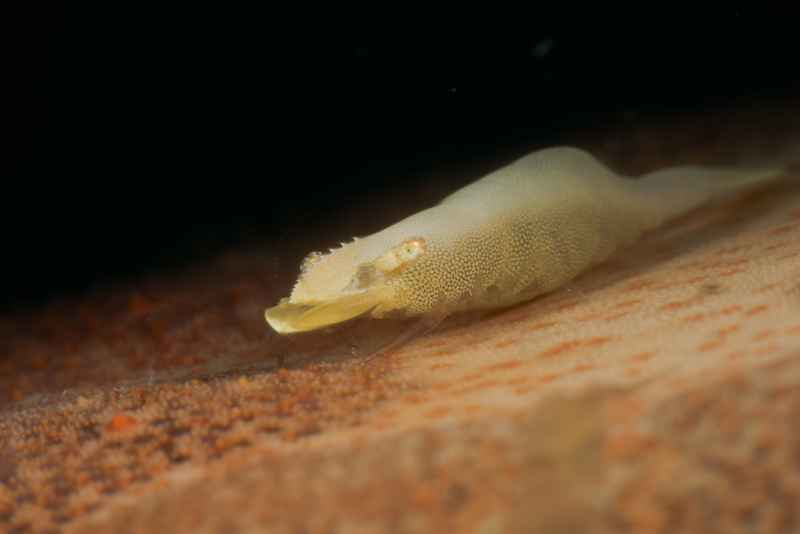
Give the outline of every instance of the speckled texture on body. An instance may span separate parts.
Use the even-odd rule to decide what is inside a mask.
[[[314,252],[307,257],[291,295],[265,314],[268,322],[279,334],[307,331],[342,322],[366,312],[379,319],[391,311],[410,316],[506,307],[552,291],[634,241],[646,232],[726,193],[761,186],[783,176],[783,161],[773,162],[765,169],[683,166],[663,168],[634,180],[619,175],[591,154],[575,147],[560,146],[534,151],[450,195],[434,207],[417,212],[379,232],[351,241],[325,254]],[[417,243],[413,253],[396,254],[408,243]]]
[[[361,321],[334,331],[284,338],[268,333],[261,310],[290,286],[297,263],[278,261],[273,250],[236,252],[177,275],[155,275],[134,286],[109,288],[41,309],[0,318],[0,526],[10,531],[137,532],[568,532],[790,532],[800,528],[800,432],[795,424],[800,414],[800,186],[797,180],[676,220],[552,295],[483,317],[455,316],[431,334],[411,340],[389,356],[364,360],[361,355],[413,324]],[[634,174],[676,162],[718,163],[771,150],[780,142],[796,139],[796,106],[780,113],[727,115],[640,130],[629,128],[573,143],[593,148]],[[338,229],[349,236],[364,213],[356,213]],[[295,252],[319,248],[311,236]],[[386,208],[390,220],[403,210]]]

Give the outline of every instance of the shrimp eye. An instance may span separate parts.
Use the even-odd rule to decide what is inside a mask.
[[[420,238],[413,238],[403,242],[392,248],[377,259],[374,264],[377,269],[384,273],[391,273],[405,268],[409,266],[422,255],[426,252],[426,243],[424,239]]]

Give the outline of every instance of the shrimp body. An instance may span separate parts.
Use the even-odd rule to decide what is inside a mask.
[[[367,313],[378,319],[389,314],[411,316],[503,307],[525,301],[557,288],[665,221],[682,214],[720,194],[753,186],[780,175],[780,169],[727,170],[698,167],[675,167],[650,173],[638,180],[620,177],[587,152],[572,147],[555,147],[534,152],[451,194],[435,207],[418,212],[374,234],[343,245],[327,254],[313,253],[306,258],[291,295],[265,311],[266,320],[279,334],[317,329]]]

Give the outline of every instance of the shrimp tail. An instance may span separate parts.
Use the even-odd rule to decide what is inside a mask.
[[[710,201],[720,199],[750,190],[755,190],[772,182],[786,173],[783,166],[755,168],[721,168],[690,166],[679,166],[659,170],[643,175],[640,179],[633,181],[635,187],[645,200],[644,206],[648,212],[645,217],[648,221],[646,225],[648,229],[654,228],[666,221],[684,214]]]

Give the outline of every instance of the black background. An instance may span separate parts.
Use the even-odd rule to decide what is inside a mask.
[[[343,202],[354,201],[366,190],[380,189],[387,180],[458,161],[479,159],[501,147],[521,146],[560,132],[589,128],[632,112],[651,115],[754,103],[798,93],[798,40],[791,13],[764,14],[729,6],[710,15],[649,13],[595,17],[576,5],[573,11],[547,17],[505,13],[493,20],[431,22],[421,13],[401,23],[396,13],[329,14],[307,4],[290,16],[264,4],[243,7],[230,4],[93,5],[27,4],[4,17],[8,25],[4,85],[8,88],[3,183],[2,297],[5,304],[33,301],[61,292],[80,290],[100,280],[130,275],[209,254],[242,240],[299,232],[311,221],[325,221]]]

